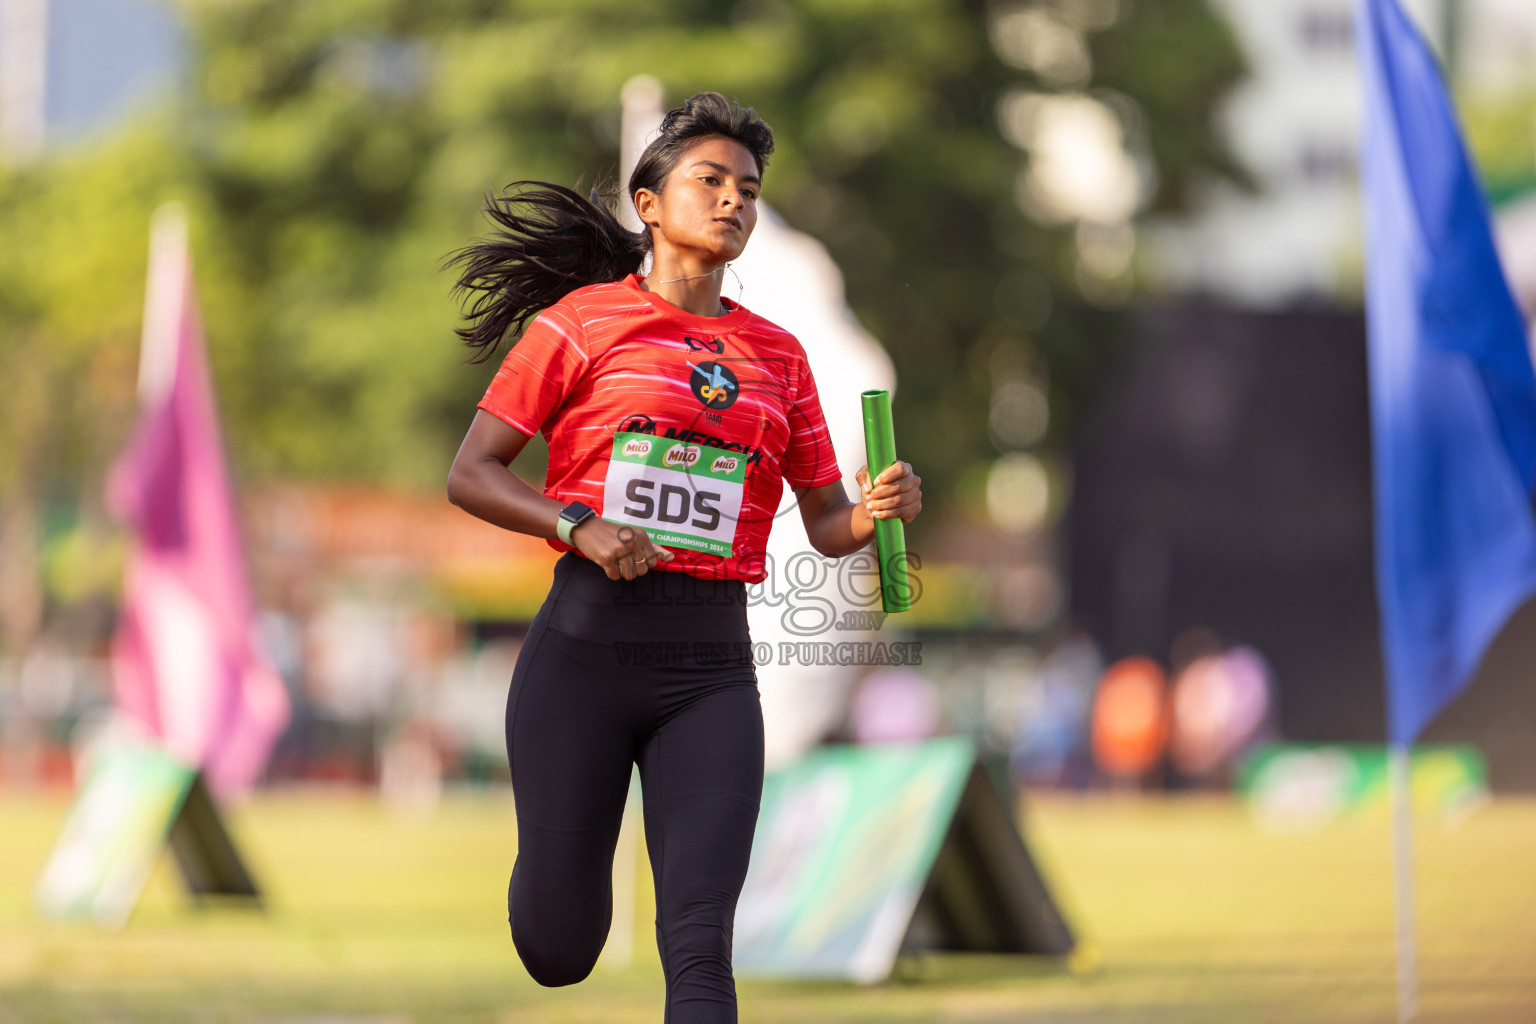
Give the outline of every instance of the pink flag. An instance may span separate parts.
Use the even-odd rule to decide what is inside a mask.
[[[284,683],[258,651],[252,603],[195,299],[184,214],[174,205],[157,213],[152,238],[139,383],[141,419],[135,438],[110,472],[107,497],[112,510],[134,528],[138,540],[126,564],[124,604],[113,646],[114,687],[119,706],[181,759],[204,769],[213,787],[227,795],[253,786],[290,714]]]

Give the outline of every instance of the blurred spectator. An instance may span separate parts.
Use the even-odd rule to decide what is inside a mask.
[[[1114,779],[1123,781],[1140,780],[1158,765],[1166,749],[1169,732],[1169,713],[1166,677],[1161,667],[1148,657],[1130,657],[1115,663],[1106,672],[1095,697],[1092,718],[1092,749],[1095,761],[1102,772]]]
[[[427,816],[436,810],[442,793],[444,766],[437,730],[423,719],[410,720],[380,750],[379,780],[380,796],[387,806],[399,813],[415,816]]]
[[[1094,687],[1103,672],[1103,663],[1097,648],[1085,634],[1077,633],[1061,643],[1048,655],[1037,673],[1024,681],[1010,759],[1015,775],[1021,782],[1050,785],[1083,785],[1088,779],[1087,736]]]
[[[1250,647],[1238,647],[1218,655],[1205,655],[1194,660],[1178,675],[1173,688],[1173,717],[1170,753],[1173,766],[1184,776],[1215,778],[1259,731],[1268,711],[1270,686],[1268,668],[1262,657]]]
[[[869,674],[858,689],[850,709],[850,720],[855,741],[862,744],[921,740],[936,735],[940,726],[940,705],[935,685],[920,672],[909,668],[879,669]]]
[[[406,676],[407,660],[406,608],[353,598],[345,598],[325,604],[310,623],[309,640],[311,645],[310,676],[311,696],[317,704],[344,721],[379,718],[389,714]]]
[[[457,775],[480,781],[490,776],[508,778],[504,727],[506,703],[511,679],[522,643],[522,639],[495,639],[450,658],[440,670],[437,685],[431,693],[422,693],[412,712],[432,722]]]

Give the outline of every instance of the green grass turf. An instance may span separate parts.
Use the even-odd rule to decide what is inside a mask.
[[[162,860],[130,925],[119,934],[40,921],[30,908],[30,891],[67,811],[66,799],[0,794],[0,1024],[125,1024],[148,1021],[249,1024],[529,1024],[659,1022],[662,984],[646,910],[641,913],[633,965],[598,971],[578,987],[542,990],[523,973],[507,935],[504,896],[516,842],[512,809],[504,794],[454,795],[430,819],[399,817],[369,798],[314,792],[264,795],[229,814],[233,829],[270,900],[267,912],[193,907],[182,894],[170,858]],[[1031,1022],[1193,1024],[1384,1022],[1394,1020],[1390,855],[1386,820],[1369,814],[1310,835],[1266,836],[1228,799],[1054,798],[1031,800],[1026,816],[1028,836],[1074,925],[1099,954],[1099,970],[1079,974],[1054,961],[944,954],[902,963],[893,981],[873,988],[827,983],[739,982],[742,1022]],[[1536,1023],[1536,803],[1500,799],[1457,826],[1421,821],[1417,842],[1423,1021]]]

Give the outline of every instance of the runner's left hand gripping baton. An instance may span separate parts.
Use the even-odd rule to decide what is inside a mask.
[[[875,535],[881,583],[882,608],[886,613],[910,610],[912,590],[907,575],[907,555],[904,534],[904,522],[898,517],[874,518]],[[886,469],[897,462],[889,391],[885,389],[866,390],[861,394],[866,445],[867,469],[871,483]]]

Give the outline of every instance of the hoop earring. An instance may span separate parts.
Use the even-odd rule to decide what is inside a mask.
[[[731,263],[725,263],[724,269],[729,270],[736,279],[738,284],[738,297],[735,304],[739,307],[741,304],[741,297],[744,291],[744,285],[739,275],[734,269]]]

